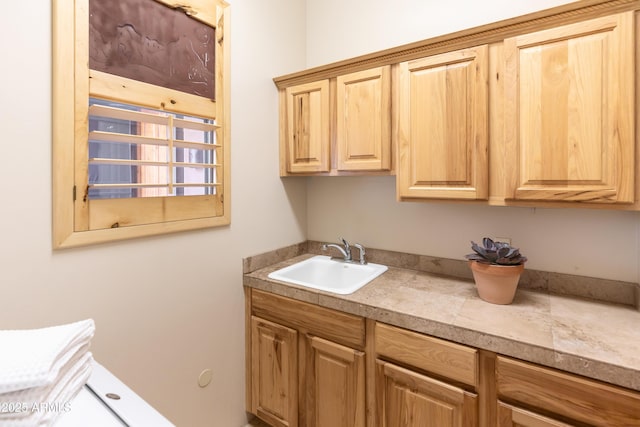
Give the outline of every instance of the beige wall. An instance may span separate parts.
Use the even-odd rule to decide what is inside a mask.
[[[56,172],[51,165],[51,13],[50,0],[14,3],[9,12],[0,14],[0,88],[0,160],[0,185],[2,197],[0,216],[0,329],[44,326],[90,317],[96,320],[97,330],[93,343],[94,356],[180,427],[217,426],[244,426],[244,310],[241,280],[241,257],[305,240],[306,229],[305,181],[281,182],[278,176],[278,128],[277,93],[271,77],[304,67],[304,2],[296,0],[232,0],[232,226],[55,252],[51,250],[51,175]],[[207,368],[213,369],[213,383],[203,390],[197,386],[198,373]]]
[[[487,1],[467,0],[396,0],[392,2],[383,0],[307,0],[307,66],[311,67],[388,48],[522,15],[536,11],[572,2],[573,0],[494,0]]]
[[[308,209],[308,239],[335,241],[339,235],[372,247],[460,259],[470,251],[469,240],[477,240],[485,236],[509,237],[530,259],[528,266],[535,269],[637,282],[640,276],[638,272],[640,224],[638,213],[602,211],[579,209],[536,209],[489,207],[435,203],[399,203],[395,201],[395,181],[394,177],[360,178],[347,177],[333,178],[311,178],[307,187]],[[307,0],[307,65],[311,67],[479,25],[501,20],[570,2],[566,0],[544,0],[528,1],[494,0],[487,2],[468,0],[437,1],[433,0],[400,0],[392,3],[382,0]]]

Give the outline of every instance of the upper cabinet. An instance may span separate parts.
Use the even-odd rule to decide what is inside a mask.
[[[281,151],[281,175],[309,174],[332,175],[365,174],[396,174],[396,194],[399,201],[451,200],[500,206],[583,207],[640,211],[640,166],[636,163],[640,144],[635,127],[640,120],[638,83],[640,58],[640,2],[631,0],[587,0],[568,3],[554,8],[365,55],[274,79],[281,95]],[[319,94],[316,101],[309,91],[320,84]]]
[[[368,170],[389,170],[391,166],[391,86],[390,65],[373,69],[338,76],[336,80],[336,118],[336,147],[337,169],[341,171]]]
[[[281,92],[281,131],[281,175],[363,173],[391,171],[392,165],[391,134],[391,76],[390,65],[343,74],[333,78],[288,87]]]
[[[285,94],[285,110],[286,129],[284,137],[285,143],[281,150],[285,156],[286,172],[293,173],[328,172],[330,168],[330,162],[329,81],[324,79],[322,81],[293,86],[286,89]]]
[[[488,195],[488,171],[487,164],[488,126],[487,122],[488,108],[488,47],[484,45],[420,59],[399,64],[398,105],[398,141],[397,194],[401,198],[486,199]]]
[[[505,65],[505,107],[504,111],[506,199],[529,201],[569,201],[597,203],[634,203],[634,149],[635,145],[634,124],[634,12],[626,12],[506,39],[504,43]]]

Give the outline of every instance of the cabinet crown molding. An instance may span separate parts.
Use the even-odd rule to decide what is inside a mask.
[[[340,61],[273,78],[278,89],[323,79],[335,78],[339,75],[384,65],[390,65],[405,61],[454,50],[485,44],[500,42],[506,38],[570,23],[625,11],[640,9],[640,0],[582,0],[552,8],[440,36]]]

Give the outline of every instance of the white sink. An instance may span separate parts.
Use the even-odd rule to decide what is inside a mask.
[[[318,255],[313,257],[276,271],[267,276],[272,279],[339,294],[351,294],[386,271],[388,267],[384,265],[370,263],[366,264],[350,263],[333,260],[327,256]]]

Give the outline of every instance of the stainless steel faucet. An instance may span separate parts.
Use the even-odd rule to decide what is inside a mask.
[[[345,262],[352,262],[352,258],[351,249],[349,244],[344,238],[340,238],[340,240],[343,244],[344,248],[337,244],[323,244],[321,248],[324,251],[331,247],[338,249],[342,255]]]
[[[343,238],[339,238],[343,246],[336,244],[323,244],[320,248],[324,251],[328,250],[329,247],[335,248],[341,252],[342,258],[338,257],[332,257],[332,259],[336,259],[341,260],[345,262],[355,262],[352,258],[351,245]],[[366,257],[365,259],[366,253],[365,248],[360,244],[356,243],[353,246],[359,249],[359,264],[367,264]]]
[[[365,248],[360,244],[357,243],[353,245],[353,246],[359,249],[359,263],[363,265],[366,264],[367,264],[366,257],[365,259],[366,253]]]

